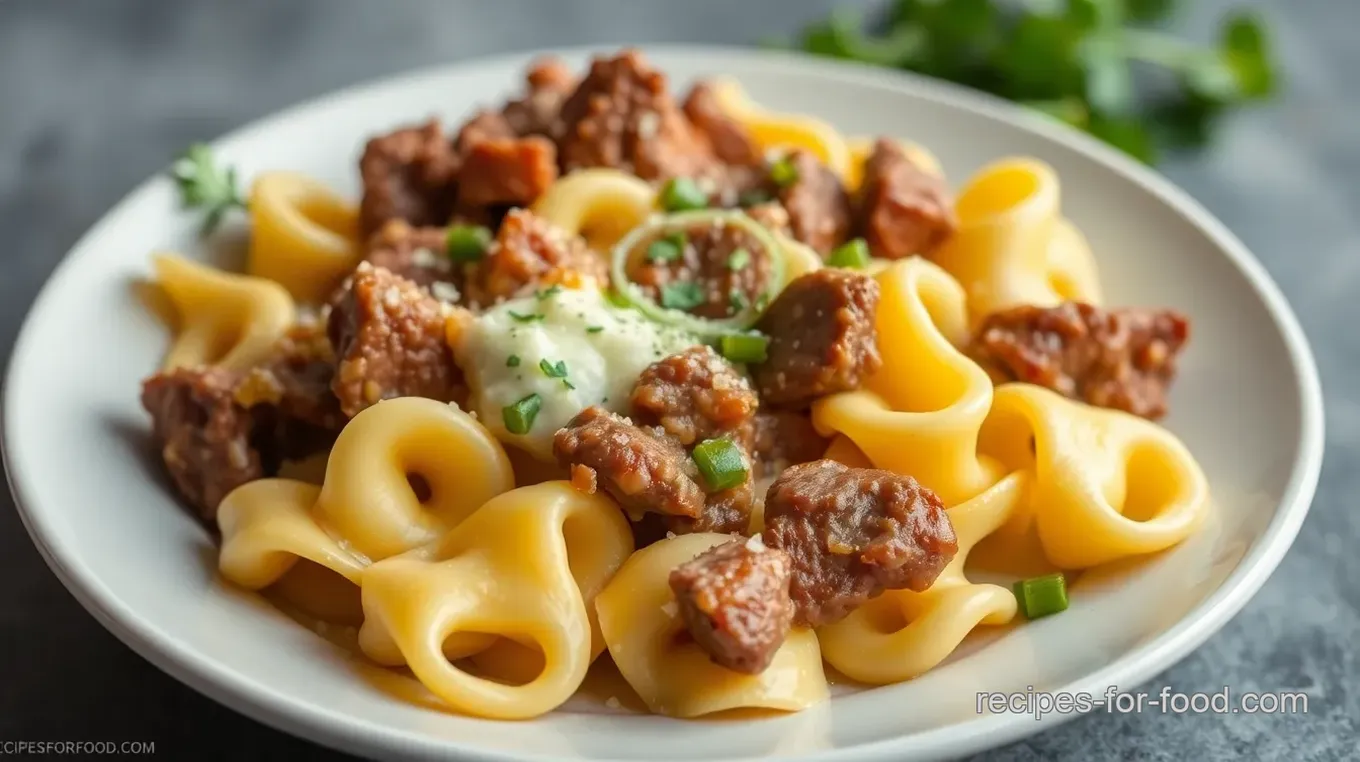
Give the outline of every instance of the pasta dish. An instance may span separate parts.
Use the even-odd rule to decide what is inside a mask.
[[[1069,581],[1086,568],[1171,547],[1193,533],[1208,509],[1207,480],[1183,443],[1160,425],[1189,322],[1175,309],[1107,306],[1087,239],[1063,213],[1058,176],[1041,160],[999,158],[953,191],[928,149],[895,136],[849,138],[819,119],[767,110],[729,79],[700,80],[681,99],[640,53],[628,49],[575,72],[553,59],[534,63],[520,95],[449,130],[437,118],[372,137],[361,151],[357,205],[302,174],[257,173],[238,197],[235,177],[199,145],[173,168],[186,204],[207,207],[209,225],[240,205],[250,225],[246,272],[226,272],[168,252],[153,255],[156,284],[174,307],[174,339],[162,367],[144,381],[142,396],[172,488],[220,537],[220,575],[328,628],[348,631],[364,660],[409,673],[449,710],[487,718],[523,719],[554,711],[581,689],[590,670],[616,668],[641,708],[686,719],[744,707],[794,712],[829,698],[829,679],[875,685],[906,681],[940,664],[971,634],[1067,609]]]

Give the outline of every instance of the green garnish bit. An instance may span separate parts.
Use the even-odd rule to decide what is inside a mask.
[[[663,187],[659,197],[659,203],[662,209],[668,212],[677,212],[703,209],[708,207],[708,197],[693,179],[685,177],[675,177],[668,181]]]
[[[737,363],[758,363],[766,361],[769,342],[769,338],[760,334],[729,334],[721,337],[719,343],[719,351],[724,358]]]
[[[1053,614],[1066,610],[1069,604],[1063,574],[1060,572],[1015,582],[1012,587],[1020,611],[1027,619],[1034,619]]]
[[[807,28],[794,46],[816,54],[914,71],[977,88],[1022,104],[1098,138],[1150,164],[1164,151],[1205,146],[1222,116],[1234,106],[1268,99],[1276,90],[1277,66],[1265,25],[1257,14],[1244,10],[1227,14],[1212,45],[1200,45],[1151,27],[1173,12],[1175,0],[1030,0],[1018,3],[1000,0],[898,0],[875,32],[868,32],[858,15],[838,10],[826,21]],[[1170,73],[1173,87],[1139,87],[1132,69],[1149,65]]]
[[[172,165],[170,174],[176,183],[182,207],[188,209],[202,209],[206,212],[200,232],[205,237],[213,232],[221,223],[226,213],[235,208],[245,208],[246,203],[237,185],[236,168],[229,166],[224,168],[216,165],[210,147],[202,143],[194,143]]]
[[[603,326],[594,325],[586,327],[586,332],[590,334],[600,333],[604,330]]]
[[[546,288],[540,290],[535,293],[535,298],[541,301],[548,299],[562,292],[563,288],[558,284],[554,284]]]
[[[835,267],[859,269],[868,265],[871,260],[871,254],[867,242],[862,238],[855,238],[837,247],[830,252],[826,260],[828,265]]]
[[[738,486],[746,480],[749,469],[740,449],[731,440],[724,438],[704,440],[694,447],[691,457],[711,491],[719,491]]]
[[[449,228],[446,237],[447,254],[452,261],[461,263],[481,260],[485,255],[492,240],[492,234],[489,228],[483,226],[469,225],[454,225]]]
[[[542,398],[536,393],[532,393],[512,404],[504,407],[502,411],[504,425],[511,434],[522,435],[527,434],[532,428],[535,419],[542,405]]]
[[[772,163],[769,169],[769,175],[772,182],[781,189],[788,188],[799,181],[799,173],[797,168],[789,157],[785,156],[778,159]]]
[[[569,390],[575,390],[576,388],[570,381],[564,378],[562,382],[565,388]]]
[[[515,320],[519,322],[526,323],[540,321],[544,320],[546,316],[541,313],[531,313],[525,314],[510,310],[509,315]]]
[[[565,378],[568,373],[565,361],[559,361],[555,364],[546,359],[542,359],[539,364],[539,368],[548,378]]]
[[[512,354],[507,357],[506,364],[507,367],[518,367],[521,363],[521,358],[517,355]]]
[[[729,270],[740,270],[746,267],[751,261],[751,256],[749,251],[744,248],[738,248],[729,255],[727,261],[727,266]]]
[[[661,289],[661,305],[668,309],[686,311],[694,308],[704,303],[704,296],[702,288],[695,282],[679,282],[664,285]]]
[[[673,262],[682,258],[684,250],[688,242],[686,234],[682,231],[677,231],[652,242],[648,247],[646,256],[648,260],[653,263]]]

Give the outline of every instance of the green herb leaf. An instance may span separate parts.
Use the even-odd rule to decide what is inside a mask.
[[[704,296],[702,288],[695,282],[677,282],[664,285],[661,289],[661,305],[668,309],[686,311],[694,308],[704,303]]]
[[[1265,24],[1255,15],[1243,11],[1227,17],[1216,45],[1207,48],[1156,30],[1129,25],[1160,21],[1173,10],[1172,0],[896,0],[882,25],[867,31],[856,14],[836,11],[824,22],[806,29],[799,46],[816,54],[908,69],[968,85],[1024,104],[1092,134],[1145,161],[1154,160],[1161,147],[1201,144],[1228,108],[1269,96],[1277,90],[1276,69]],[[1162,68],[1181,85],[1167,97],[1162,90],[1140,91],[1131,70],[1130,62]]]
[[[203,209],[205,213],[201,234],[206,236],[218,227],[226,213],[234,208],[245,208],[245,201],[238,188],[235,167],[219,167],[215,162],[210,147],[201,143],[192,144],[171,166],[171,175],[176,183],[182,207],[189,209]]]
[[[542,372],[549,378],[565,378],[568,374],[567,367],[565,361],[559,361],[555,364],[546,359],[540,360],[539,367]]]
[[[535,293],[536,298],[540,301],[548,299],[562,292],[563,288],[558,284],[554,284],[546,288],[540,290]]]
[[[1275,77],[1271,59],[1269,43],[1262,22],[1249,12],[1232,15],[1225,23],[1222,34],[1221,45],[1227,64],[1236,75],[1240,92],[1247,98],[1265,98],[1275,91]]]
[[[525,314],[517,312],[513,310],[509,310],[509,315],[518,322],[525,323],[540,321],[545,320],[545,315],[538,313],[531,313]]]
[[[743,269],[749,265],[751,260],[750,252],[744,248],[738,248],[729,255],[726,263],[729,270],[739,270]]]
[[[507,357],[506,366],[509,367],[518,367],[521,363],[521,358],[517,355],[512,354]]]

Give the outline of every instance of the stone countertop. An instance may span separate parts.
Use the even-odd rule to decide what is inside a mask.
[[[67,249],[117,200],[190,141],[219,134],[310,96],[408,68],[509,50],[562,45],[685,40],[740,45],[765,34],[788,32],[825,13],[831,0],[513,0],[479,1],[249,0],[11,0],[0,5],[0,250],[0,357],[6,358],[33,295]],[[1148,683],[1182,692],[1303,690],[1309,694],[1309,715],[1092,714],[981,758],[991,760],[1084,759],[1354,759],[1360,741],[1360,554],[1346,549],[1360,534],[1360,514],[1347,496],[1360,492],[1360,333],[1354,326],[1360,315],[1360,138],[1360,45],[1360,3],[1325,0],[1254,2],[1270,15],[1289,78],[1288,94],[1275,104],[1231,120],[1212,150],[1161,169],[1210,208],[1254,250],[1288,296],[1314,345],[1327,395],[1327,459],[1312,511],[1292,550],[1258,595],[1225,628],[1185,660]],[[32,547],[5,493],[0,502],[0,739],[148,739],[172,758],[326,759],[340,756],[247,720],[162,674],[107,633],[66,593]],[[1200,0],[1180,21],[1188,34],[1205,33],[1228,0]]]

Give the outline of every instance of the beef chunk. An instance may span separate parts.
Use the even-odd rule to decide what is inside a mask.
[[[513,297],[525,295],[551,283],[582,276],[593,278],[602,285],[607,284],[607,265],[600,256],[590,250],[578,236],[571,235],[527,210],[515,209],[507,215],[485,257],[471,268],[464,290],[466,303],[484,308]]]
[[[708,140],[716,157],[725,163],[737,165],[759,165],[763,158],[756,143],[746,127],[725,113],[720,106],[712,84],[707,82],[699,82],[692,89],[683,105],[684,114]]]
[[[492,141],[512,141],[520,136],[511,125],[502,112],[491,110],[482,110],[478,112],[461,127],[454,141],[455,150],[459,158],[464,157],[476,146],[482,143]]]
[[[988,315],[980,327],[970,353],[987,369],[996,382],[1018,381],[1040,385],[1093,405],[1117,409],[1150,419],[1161,418],[1167,411],[1166,393],[1176,374],[1176,357],[1189,337],[1189,319],[1177,311],[1136,308],[1106,310],[1081,302],[1066,302],[1054,307],[1019,306]]]
[[[767,361],[752,368],[761,399],[773,405],[794,408],[804,407],[817,397],[857,388],[883,364],[876,343],[875,316],[880,295],[877,282],[865,274],[837,269],[822,269],[802,275],[787,286],[761,318],[757,327],[770,338]]]
[[[631,421],[598,407],[590,407],[580,413],[554,436],[554,454],[561,465],[572,469],[573,483],[587,483],[589,477],[580,469],[588,468],[594,471],[596,484],[610,494],[635,518],[648,511],[674,516],[696,518],[702,514],[705,498],[692,463],[684,449],[674,440],[652,430],[635,425]]]
[[[616,168],[648,180],[699,175],[715,162],[707,144],[685,117],[669,92],[666,76],[651,67],[638,50],[628,50],[613,58],[599,58],[594,61],[587,76],[561,107],[562,132],[559,138],[559,161],[564,172],[591,167]]]
[[[213,520],[221,500],[236,487],[266,475],[266,468],[255,440],[258,421],[246,407],[236,403],[234,396],[240,377],[236,372],[213,368],[180,368],[155,374],[143,382],[141,402],[152,418],[155,436],[160,443],[163,460],[178,492],[204,519]]]
[[[540,135],[554,139],[563,132],[560,116],[562,105],[578,84],[578,78],[560,59],[544,58],[533,63],[526,74],[527,93],[523,98],[508,103],[503,111],[504,118],[511,129],[519,136]]]
[[[395,275],[425,287],[438,283],[451,283],[457,288],[462,281],[461,268],[455,268],[447,253],[447,227],[414,227],[403,220],[395,219],[387,222],[368,240],[365,260],[375,268],[385,269]]]
[[[753,441],[752,449],[759,468],[765,474],[776,473],[789,466],[821,459],[831,442],[818,434],[808,413],[782,410],[768,411],[759,411],[754,418]]]
[[[363,262],[353,275],[341,299],[332,307],[327,331],[340,363],[332,387],[346,415],[352,416],[380,400],[405,396],[425,397],[445,401],[457,401],[465,392],[461,370],[456,366],[446,339],[446,307],[412,282]]]
[[[867,242],[876,256],[894,259],[930,253],[953,233],[957,226],[952,197],[942,179],[917,167],[909,158],[898,143],[885,139],[879,139],[866,163],[860,212],[861,224]]]
[[[635,385],[631,399],[634,420],[643,425],[659,426],[686,447],[707,439],[733,434],[750,425],[758,404],[758,399],[746,379],[731,365],[709,347],[700,345],[664,358],[645,369]]]
[[[757,675],[767,668],[790,630],[793,608],[790,596],[791,559],[781,551],[765,547],[757,537],[718,545],[672,570],[669,580],[682,619],[693,638],[715,663],[738,672]]]
[[[770,201],[754,205],[746,209],[745,213],[757,222],[773,233],[789,236],[792,236],[791,221],[787,210],[778,201]]]
[[[692,223],[686,230],[661,234],[639,243],[640,253],[630,259],[628,276],[647,296],[658,304],[709,319],[723,319],[739,313],[749,304],[759,301],[766,292],[772,273],[770,254],[762,244],[744,228],[720,222]],[[652,256],[653,244],[659,242],[664,246],[678,247],[679,257],[665,259]]]
[[[453,211],[457,195],[458,158],[438,119],[432,119],[423,125],[403,128],[368,141],[360,162],[360,171],[364,190],[360,210],[360,229],[364,236],[370,235],[389,219],[402,219],[415,226],[439,226],[447,223]]]
[[[558,177],[556,148],[550,140],[537,136],[521,138],[482,139],[471,142],[462,156],[458,190],[458,205],[462,208],[473,208],[499,206],[527,206],[539,197]]]
[[[815,627],[840,620],[857,607],[887,589],[926,590],[957,553],[957,540],[941,499],[910,477],[883,470],[850,468],[828,459],[790,467],[771,486],[766,496],[764,543],[787,553],[792,560],[791,596],[795,607],[795,624]]]
[[[848,239],[852,223],[852,210],[849,197],[839,178],[809,151],[797,150],[790,153],[785,160],[791,163],[796,173],[796,178],[778,191],[778,198],[789,214],[791,229],[795,238],[811,247],[824,256],[834,248]]]
[[[277,418],[302,425],[293,429],[301,437],[309,425],[324,432],[338,433],[347,420],[331,387],[336,371],[336,360],[323,323],[319,321],[295,324],[276,344],[269,356],[259,365],[246,372],[235,385],[234,401],[247,408],[270,407]],[[285,457],[300,457],[317,448],[305,442],[292,442],[287,437],[281,443]]]

